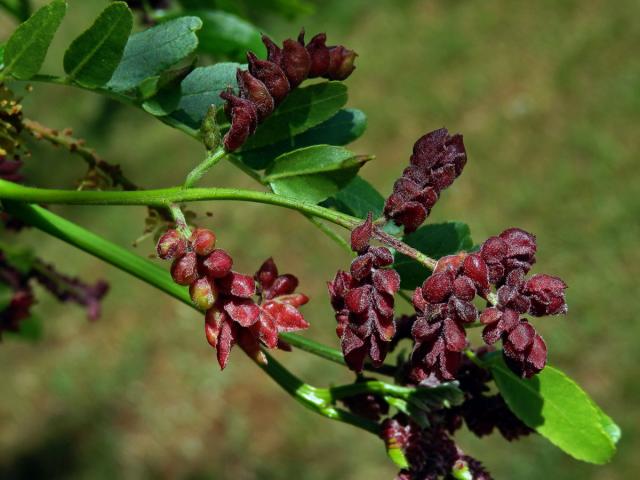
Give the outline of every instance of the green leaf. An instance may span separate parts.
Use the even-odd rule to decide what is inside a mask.
[[[54,35],[58,28],[66,12],[67,5],[65,0],[55,0],[36,11],[30,18],[20,25],[9,39],[5,47],[4,56],[5,71],[9,72],[15,77],[21,79],[28,79],[39,72]]]
[[[64,58],[64,69],[70,78],[82,85],[88,87],[99,87],[107,83],[120,63],[133,23],[132,14],[125,2],[115,2],[107,6],[89,29],[84,32],[73,41],[65,53]]]
[[[347,100],[347,89],[345,85],[339,82],[323,82],[305,87],[294,89],[278,108],[257,129],[254,135],[250,137],[244,146],[245,150],[252,149],[272,144],[277,141],[298,135],[331,118],[344,106]]]
[[[487,360],[496,383],[510,409],[525,423],[558,447],[576,459],[601,465],[610,461],[615,452],[615,441],[619,436],[619,429],[613,422],[575,382],[558,369],[547,366],[537,375],[528,380],[517,377],[506,365],[501,355],[493,355]]]
[[[275,193],[314,203],[317,203],[336,193],[354,177],[359,169],[369,158],[357,156],[343,147],[324,145],[317,145],[296,150],[283,155],[277,158],[272,166],[266,172],[265,181],[269,183]]]
[[[320,124],[300,134],[261,148],[251,149],[245,149],[235,154],[243,163],[256,170],[265,169],[280,155],[295,149],[318,144],[339,145],[345,145],[360,137],[365,132],[367,120],[364,112],[356,109],[341,109],[332,117]]]
[[[231,13],[213,10],[196,10],[185,13],[201,18],[204,26],[198,34],[199,42],[199,51],[214,55],[223,55],[235,60],[246,61],[246,51],[250,50],[262,58],[266,58],[266,49],[262,43],[260,31],[250,23]]]
[[[4,68],[4,53],[6,44],[5,43],[1,43],[0,46],[0,70],[3,70]]]
[[[229,87],[235,88],[237,86],[236,79],[236,71],[243,66],[237,63],[219,63],[212,66],[195,68],[181,83],[181,89],[182,95],[178,106],[171,116],[177,120],[193,128],[199,128],[211,104],[219,106],[225,102],[219,96],[222,91]]]
[[[185,65],[163,71],[160,75],[153,76],[142,81],[138,87],[139,94],[144,100],[142,104],[142,108],[149,113],[155,116],[166,116],[171,114],[178,107],[181,97],[181,89],[180,85],[183,79],[191,73],[194,68],[194,63]]]
[[[184,59],[194,52],[198,45],[198,39],[195,33],[202,27],[202,22],[198,17],[189,16],[174,19],[133,35],[128,40],[121,60],[109,81],[107,87],[115,91],[122,92],[128,91],[141,84],[143,80],[155,76]]]
[[[43,323],[40,317],[32,315],[20,321],[19,326],[19,331],[15,332],[8,331],[3,333],[3,335],[19,340],[30,342],[38,342],[43,336]]]
[[[325,202],[326,206],[331,206],[344,213],[365,219],[370,211],[375,219],[381,216],[384,206],[384,199],[380,193],[370,184],[359,176],[356,176],[343,188],[336,194]]]
[[[423,226],[414,232],[404,237],[403,241],[423,253],[433,258],[438,259],[442,257],[471,249],[473,245],[469,227],[461,222],[448,222],[436,224],[430,224]],[[420,285],[430,274],[430,270],[423,265],[404,255],[397,253],[394,265],[401,277],[401,288],[411,290]]]

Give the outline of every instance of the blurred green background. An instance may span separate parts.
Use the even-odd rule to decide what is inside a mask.
[[[500,437],[480,441],[463,432],[458,438],[463,448],[483,460],[498,479],[629,479],[640,471],[640,413],[638,297],[640,214],[638,153],[640,149],[640,5],[636,0],[540,1],[535,2],[447,0],[386,1],[318,0],[315,13],[289,21],[268,17],[259,25],[278,39],[295,35],[301,24],[311,33],[326,31],[331,42],[343,43],[359,53],[357,70],[348,81],[351,106],[367,112],[369,129],[353,148],[358,152],[378,155],[361,173],[386,195],[408,160],[413,142],[423,133],[444,126],[464,135],[470,161],[460,179],[443,196],[429,221],[460,220],[469,223],[476,242],[514,225],[537,233],[539,244],[537,271],[560,275],[568,284],[569,315],[537,321],[550,349],[550,362],[566,370],[618,421],[624,432],[614,462],[601,468],[576,462],[537,436],[510,445]],[[56,304],[43,294],[35,311],[46,320],[45,338],[38,345],[7,341],[0,346],[0,478],[31,478],[350,479],[390,479],[396,473],[376,437],[314,415],[291,400],[236,350],[228,368],[221,374],[203,334],[201,318],[194,311],[65,244],[33,231],[21,237],[62,269],[89,279],[107,278],[113,286],[100,321],[89,324],[80,308]],[[296,273],[312,301],[304,310],[312,325],[308,336],[338,346],[324,283],[350,259],[297,214],[264,205],[212,204],[196,207],[204,224],[216,230],[220,247],[230,250],[240,271],[251,272],[271,254],[283,271]],[[111,125],[99,112],[106,107],[99,97],[69,89],[39,85],[25,101],[25,114],[55,128],[71,127],[108,161],[121,164],[126,173],[143,187],[175,185],[202,156],[201,146],[140,112],[124,108],[113,110]],[[122,245],[130,245],[141,234],[145,212],[138,208],[58,208],[52,209]],[[27,171],[34,184],[70,187],[84,172],[82,161],[64,152],[36,148]],[[63,49],[107,3],[99,0],[70,0],[70,11],[49,54],[45,72],[60,72]],[[349,382],[351,375],[332,365],[297,352],[279,355],[297,374],[318,384]],[[252,182],[228,165],[220,165],[205,178],[208,185],[253,187]],[[14,26],[6,16],[0,18],[0,38],[6,38]],[[136,248],[141,256],[153,252],[149,239]]]

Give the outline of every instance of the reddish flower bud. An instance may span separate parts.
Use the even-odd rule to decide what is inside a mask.
[[[198,279],[197,264],[197,256],[194,252],[190,252],[180,257],[175,259],[171,268],[171,274],[174,281],[180,285],[190,285]]]
[[[486,263],[490,264],[501,263],[507,255],[508,247],[505,241],[499,237],[495,236],[487,239],[483,244],[481,248],[481,256]]]
[[[210,230],[202,228],[198,228],[193,231],[190,239],[192,246],[193,250],[197,255],[202,256],[206,256],[213,252],[215,248],[216,238],[215,234]]]
[[[470,254],[465,259],[463,265],[464,274],[472,280],[477,288],[483,295],[487,293],[489,289],[489,280],[488,269],[486,264],[479,254]]]
[[[213,307],[214,304],[217,297],[215,285],[206,277],[201,277],[191,284],[189,290],[192,301],[197,308],[202,311],[205,311]]]
[[[524,287],[524,292],[530,296],[531,303],[530,312],[532,315],[539,316],[562,314],[567,313],[567,306],[565,302],[565,296],[564,292],[567,286],[560,278],[544,274],[538,274],[531,277],[526,283]]]
[[[351,249],[358,253],[362,253],[367,248],[372,237],[373,232],[372,215],[370,211],[364,223],[354,228],[351,233]]]
[[[248,52],[247,57],[249,65],[249,71],[253,76],[262,81],[273,98],[276,105],[280,103],[286,97],[290,90],[289,82],[285,74],[279,65],[270,61],[259,60],[253,52]]]
[[[306,46],[308,52],[311,60],[309,74],[309,78],[321,77],[327,74],[331,60],[331,56],[328,48],[326,45],[326,35],[323,33],[319,33],[312,38]],[[303,37],[299,40],[304,41]]]
[[[278,270],[273,258],[269,257],[262,265],[256,274],[255,279],[258,283],[260,283],[263,289],[267,289],[271,287],[278,276]]]
[[[547,349],[543,339],[527,321],[521,321],[519,325],[515,328],[503,342],[503,354],[506,362],[513,371],[524,378],[529,378],[543,369],[546,363],[547,353]]]
[[[297,288],[299,282],[297,278],[293,275],[289,274],[285,274],[277,277],[269,291],[268,297],[271,298],[280,296],[290,294]]]
[[[326,77],[331,80],[343,80],[349,77],[355,68],[354,64],[357,54],[353,51],[341,46],[329,47],[330,60],[329,67],[326,74]]]
[[[428,303],[440,303],[446,300],[453,291],[453,276],[448,273],[436,273],[438,274],[433,274],[424,281],[422,288],[422,292]]]
[[[469,277],[465,276],[460,276],[454,281],[453,288],[453,294],[461,300],[466,301],[470,301],[474,298],[476,293],[476,289],[473,281]]]
[[[404,171],[402,177],[395,182],[392,195],[386,201],[384,211],[386,218],[394,220],[396,224],[405,226],[405,232],[411,232],[417,229],[427,216],[438,198],[441,191],[449,186],[461,172],[466,162],[466,153],[461,135],[450,136],[447,130],[443,128],[426,134],[415,143],[409,166]]]
[[[221,249],[214,249],[201,263],[201,271],[208,276],[215,279],[225,277],[231,270],[233,263],[232,259],[227,252]]]
[[[468,254],[465,252],[461,252],[458,254],[445,256],[439,259],[433,272],[434,273],[440,273],[444,272],[449,271],[453,274],[456,275],[462,266],[465,259]]]
[[[307,47],[304,46],[304,31],[301,31],[297,41],[292,39],[285,40],[282,49],[266,36],[261,37],[267,49],[268,60],[260,60],[251,52],[247,53],[249,71],[237,71],[237,80],[241,99],[251,104],[253,111],[245,105],[240,105],[228,92],[220,96],[228,101],[225,107],[226,114],[231,116],[231,127],[224,138],[225,149],[230,152],[239,149],[255,129],[256,121],[262,121],[270,115],[276,106],[284,100],[290,91],[310,76],[324,76],[331,79],[344,79],[354,70],[355,53],[341,46],[328,48],[325,44],[325,35],[321,34],[314,37]]]
[[[272,113],[275,107],[274,100],[264,83],[245,70],[238,69],[236,75],[239,88],[242,97],[252,102],[254,105],[258,115],[258,121],[262,121]]]
[[[399,291],[400,287],[400,276],[394,269],[381,269],[374,271],[372,276],[373,284],[378,291],[393,295]]]
[[[169,229],[158,240],[156,248],[158,256],[164,260],[170,260],[185,254],[187,249],[187,241],[176,229]]]
[[[263,34],[261,37],[262,41],[265,46],[267,50],[267,60],[277,65],[281,65],[283,57],[282,49],[272,40],[267,36]]]
[[[292,89],[304,81],[308,76],[311,65],[311,58],[308,52],[302,44],[297,41],[291,39],[287,39],[283,43],[282,59],[280,63]]]

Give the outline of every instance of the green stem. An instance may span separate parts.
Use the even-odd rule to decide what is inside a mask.
[[[187,239],[191,238],[192,233],[190,229],[182,211],[179,205],[175,204],[170,204],[169,209],[175,223],[176,229],[183,237]]]
[[[0,7],[4,9],[10,14],[15,17],[18,21],[23,21],[21,13],[17,7],[12,5],[11,5],[4,0],[0,0]]]
[[[416,393],[418,387],[405,387],[386,383],[379,381],[363,381],[345,385],[332,387],[326,390],[329,391],[332,401],[350,397],[361,394],[368,393],[373,393],[381,395],[385,395],[397,398],[408,399],[411,395]]]
[[[320,220],[309,215],[305,215],[306,218],[321,231],[347,252],[353,255],[354,253],[351,248],[350,244],[344,238],[339,235],[333,230],[326,225]]]
[[[305,407],[325,417],[349,424],[365,430],[375,435],[379,435],[379,427],[377,423],[355,415],[331,405],[332,398],[328,389],[317,388],[305,383],[286,369],[270,355],[265,352],[268,362],[264,364],[256,361],[255,363],[261,368],[286,391]]]
[[[196,188],[186,189],[178,187],[163,189],[135,191],[75,191],[44,189],[22,186],[8,181],[0,180],[0,200],[6,199],[32,203],[94,205],[143,205],[157,207],[167,207],[174,203],[213,200],[236,200],[275,205],[299,211],[303,213],[327,220],[344,228],[351,229],[360,223],[359,219],[317,205],[270,193],[248,190],[224,188]]]
[[[221,147],[212,152],[208,152],[207,157],[188,174],[183,186],[185,188],[191,188],[215,165],[228,153]]]

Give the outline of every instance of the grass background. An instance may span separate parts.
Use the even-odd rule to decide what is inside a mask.
[[[326,31],[331,42],[343,43],[359,52],[356,72],[348,81],[351,106],[364,110],[370,119],[367,133],[352,149],[378,155],[361,173],[386,194],[408,160],[412,144],[421,134],[442,126],[464,134],[470,160],[462,176],[443,196],[429,221],[452,219],[468,222],[477,242],[510,226],[520,226],[539,235],[539,259],[535,271],[561,275],[568,284],[569,315],[537,321],[550,349],[550,361],[574,376],[624,429],[618,455],[609,466],[596,467],[575,462],[537,436],[511,445],[497,436],[481,442],[464,433],[459,436],[464,449],[484,460],[497,479],[632,479],[640,468],[640,443],[638,323],[640,172],[638,166],[640,106],[640,6],[635,0],[541,1],[530,2],[454,0],[402,1],[329,0],[317,3],[316,14],[289,22],[266,18],[262,26],[278,39],[293,35],[302,23],[309,32]],[[194,311],[56,240],[31,231],[21,238],[62,269],[92,279],[105,277],[113,284],[101,320],[89,325],[80,309],[56,304],[42,295],[36,311],[46,322],[45,340],[35,345],[5,341],[0,348],[0,478],[32,478],[347,479],[391,479],[395,471],[377,438],[313,415],[291,401],[236,350],[226,371],[220,374],[212,351],[204,341],[201,320]],[[205,224],[217,232],[220,246],[232,252],[240,271],[252,272],[270,254],[284,271],[296,272],[312,301],[306,308],[311,337],[337,346],[324,284],[349,258],[296,214],[266,206],[223,203],[198,207]],[[70,127],[144,187],[174,185],[203,155],[197,143],[133,110],[111,110],[112,124],[99,114],[105,104],[93,95],[57,87],[39,86],[25,101],[26,114],[54,128]],[[57,208],[53,210],[120,244],[129,246],[141,232],[145,211],[135,208]],[[34,183],[49,186],[71,185],[85,170],[80,160],[62,152],[36,148],[27,170]],[[60,72],[63,49],[93,18],[107,2],[71,0],[69,13],[48,57],[46,72]],[[282,357],[297,374],[318,384],[349,381],[349,375],[332,365],[295,352]],[[204,180],[207,185],[253,187],[252,182],[227,165],[220,165]],[[0,17],[0,40],[14,29],[8,18]],[[152,252],[149,240],[136,249],[142,256]]]

